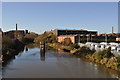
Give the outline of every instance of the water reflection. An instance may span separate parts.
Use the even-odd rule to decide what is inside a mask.
[[[45,52],[40,51],[40,59],[41,61],[45,61]]]
[[[108,76],[111,75],[112,78],[120,78],[120,72],[106,67],[103,65],[98,64],[96,63],[90,62],[86,59],[82,58],[79,58],[82,60],[89,63],[90,65],[94,66],[94,68],[96,71],[97,73],[98,71],[98,75],[101,71],[101,73]],[[106,75],[106,73],[107,73],[107,74]]]
[[[2,60],[2,66],[3,68],[7,66],[9,64],[10,64],[11,61],[15,59],[15,56],[19,55],[21,51],[22,53],[24,51],[24,47],[26,47],[24,46],[22,47],[20,47],[22,48],[18,50],[13,52],[9,52],[9,51],[6,53],[2,53],[2,57],[3,55]]]
[[[45,61],[45,45],[40,45],[40,57],[41,61]]]
[[[28,51],[28,47],[26,45],[25,50],[26,51]]]
[[[10,77],[15,78],[13,77],[22,78],[26,77],[33,78],[65,78],[63,77],[67,78],[69,77],[70,78],[109,78],[114,77],[114,78],[119,76],[120,75],[118,71],[112,70],[100,65],[96,65],[83,60],[84,59],[74,57],[67,54],[61,50],[56,50],[58,51],[52,50],[46,50],[46,52],[41,50],[40,48],[29,48],[29,46],[27,46],[23,52],[22,52],[20,57],[16,57],[16,60],[14,55],[14,58],[13,56],[14,61],[9,61],[13,63],[11,65],[7,64],[7,65],[4,71],[6,71],[6,74],[5,72],[4,77]]]

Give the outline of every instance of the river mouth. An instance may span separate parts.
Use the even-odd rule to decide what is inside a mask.
[[[83,59],[79,58],[77,58],[74,56],[69,55],[69,53],[66,53],[60,50],[55,50],[49,49],[51,50],[46,50],[45,55],[41,56],[40,52],[40,48],[38,47],[25,47],[24,51],[19,53],[18,55],[15,55],[14,59],[10,60],[3,69],[3,78],[116,78],[120,76],[120,73],[114,70],[109,69],[101,65],[91,64],[93,63],[88,62]]]

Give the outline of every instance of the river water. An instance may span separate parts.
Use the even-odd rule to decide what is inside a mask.
[[[15,58],[7,63],[7,64],[3,69],[3,73],[2,73],[4,78],[115,78],[120,76],[120,73],[116,71],[109,69],[101,65],[98,65],[87,62],[82,59],[78,58],[77,58],[74,56],[72,56],[67,53],[61,51],[53,50],[47,50],[45,54],[45,56],[41,56],[40,53],[40,49],[38,48],[29,48],[27,49],[15,56]]]

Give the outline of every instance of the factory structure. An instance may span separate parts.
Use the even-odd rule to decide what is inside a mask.
[[[80,40],[79,39],[81,35],[84,39],[85,38],[89,35],[90,36],[96,36],[97,35],[97,31],[90,31],[79,29],[57,29],[49,31],[51,32],[57,36],[58,43],[59,41],[60,43],[64,41],[65,38],[70,38],[72,42],[72,43],[76,43]]]
[[[54,29],[56,30],[51,30],[51,32],[53,32],[56,36],[67,35],[74,35],[78,34],[87,35],[87,34],[96,35],[97,33],[97,31],[90,31],[79,29]]]
[[[28,30],[18,30],[18,25],[16,23],[16,29],[15,30],[11,30],[6,32],[3,32],[3,35],[5,35],[12,39],[15,39],[22,38],[26,35],[24,34],[28,34]]]
[[[101,42],[105,42],[110,41],[108,42],[120,41],[120,33],[114,33],[114,27],[112,27],[112,29],[111,34],[98,34],[98,32],[96,31],[92,31],[80,29],[55,29],[47,32],[49,32],[55,34],[57,37],[58,42],[61,43],[63,42],[65,38],[70,38],[73,44],[75,43],[90,42],[94,42],[98,41]],[[29,34],[28,30],[20,30],[19,31],[18,26],[16,23],[16,29],[14,30],[12,30],[5,32],[0,31],[2,32],[2,35],[5,35],[11,38],[11,39],[15,39],[22,38],[26,35],[24,34]]]
[[[112,31],[111,34],[98,34],[98,32],[96,31],[91,31],[80,29],[56,29],[49,31],[51,32],[57,36],[57,38],[58,42],[62,43],[63,42],[65,38],[70,38],[73,44],[74,43],[79,43],[84,40],[86,42],[103,41],[101,42],[106,41],[104,42],[111,41],[120,41],[120,39],[117,37],[120,37],[120,34],[116,33],[114,33],[114,27],[112,27]]]

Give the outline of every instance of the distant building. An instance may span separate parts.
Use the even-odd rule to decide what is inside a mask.
[[[4,36],[5,35],[11,38],[11,39],[20,37],[24,37],[25,33],[25,31],[23,30],[18,30],[16,33],[16,30],[12,30],[10,31],[4,32]]]
[[[57,29],[50,31],[57,36],[58,43],[59,41],[60,43],[64,41],[65,38],[70,38],[73,43],[77,43],[82,41],[80,40],[84,41],[82,40],[90,42],[89,41],[91,42],[98,41],[103,41],[101,42],[106,41],[119,41],[120,39],[120,38],[116,38],[119,37],[120,37],[120,34],[114,33],[114,32],[110,34],[97,34],[97,31],[89,31],[85,30],[73,29]]]
[[[90,31],[79,29],[54,29],[56,30],[51,30],[51,32],[57,36],[66,35],[72,35],[81,34],[85,35],[89,34],[93,35],[97,35],[97,31]]]
[[[23,38],[24,37],[27,32],[28,34],[28,30],[18,30],[17,23],[16,25],[16,30],[13,30],[5,32],[3,34],[11,38],[12,39],[14,39],[17,38],[15,39],[19,38]]]
[[[0,37],[2,37],[2,29],[0,27]]]
[[[75,44],[73,43],[77,43],[77,35],[61,35],[63,36],[58,36],[57,38],[59,43],[65,42],[64,41],[65,38],[70,38],[72,43]]]
[[[1,58],[2,50],[2,31],[0,27],[0,56]]]
[[[120,41],[120,38],[116,38],[116,41]]]

